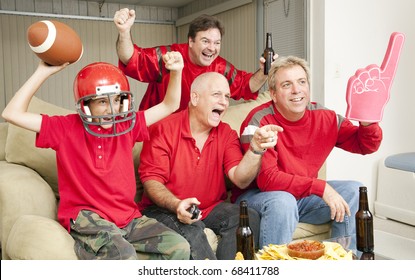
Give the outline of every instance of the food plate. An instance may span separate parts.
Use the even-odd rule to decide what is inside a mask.
[[[287,244],[279,245],[271,244],[262,248],[264,249],[259,250],[256,256],[258,260],[308,260],[304,258],[291,257],[288,252]],[[345,250],[339,243],[335,242],[323,242],[325,247],[325,251],[323,255],[316,260],[353,260],[353,252]]]

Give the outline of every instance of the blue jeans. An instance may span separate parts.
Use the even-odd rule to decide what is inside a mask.
[[[155,219],[182,235],[190,243],[191,259],[202,260],[206,259],[215,260],[234,260],[236,253],[236,230],[239,224],[239,205],[226,202],[222,202],[213,208],[209,215],[202,220],[190,224],[184,224],[179,221],[175,213],[170,212],[166,209],[155,206],[151,206],[145,209],[142,213],[147,216]],[[255,246],[258,246],[259,226],[260,222],[258,213],[252,209],[248,209],[250,226],[254,235]],[[215,254],[209,244],[206,236],[203,230],[206,226],[214,231],[214,233],[220,236],[216,253]]]
[[[331,220],[329,206],[319,196],[313,195],[301,199],[297,201],[293,195],[287,192],[281,191],[262,192],[257,188],[249,190],[240,196],[235,203],[239,203],[242,200],[247,200],[249,207],[255,209],[259,214],[261,218],[260,225],[259,248],[271,244],[285,244],[292,241],[293,234],[299,222],[314,224],[323,224],[331,221],[332,222],[331,237],[336,237],[355,234],[355,214],[358,210],[359,188],[363,184],[355,181],[328,181],[327,183],[331,186],[343,197],[350,207],[351,216],[345,215],[344,222],[336,222]]]

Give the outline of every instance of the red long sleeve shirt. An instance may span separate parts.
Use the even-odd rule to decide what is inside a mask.
[[[275,148],[267,150],[263,157],[261,168],[256,180],[250,187],[258,186],[261,191],[286,191],[292,194],[298,199],[314,194],[322,197],[326,182],[317,178],[318,172],[335,146],[350,152],[365,155],[377,151],[381,143],[382,137],[382,131],[378,124],[372,124],[368,126],[355,126],[350,121],[323,107],[316,103],[311,103],[308,107],[303,118],[295,122],[287,121],[276,109],[272,101],[270,101],[253,109],[241,125],[241,140],[243,148],[246,152],[253,135],[247,127],[251,126],[258,127],[268,124],[275,124],[284,128],[283,132],[278,134],[278,141]],[[233,193],[233,200],[241,194],[241,190],[234,188]]]

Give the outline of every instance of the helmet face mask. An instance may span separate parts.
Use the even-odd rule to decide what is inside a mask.
[[[134,101],[133,96],[129,90],[128,80],[121,70],[111,64],[99,62],[91,64],[83,68],[78,74],[74,83],[74,93],[77,111],[80,116],[85,128],[87,132],[95,136],[102,137],[112,137],[121,135],[130,132],[135,124],[136,119]],[[90,104],[100,99],[105,99],[105,114],[100,115],[96,114],[92,115],[91,110],[92,106],[99,107],[99,105]],[[101,129],[93,129],[93,127],[101,127],[107,130],[100,133]],[[108,133],[107,128],[111,128],[112,132]],[[119,99],[115,103],[113,99]]]

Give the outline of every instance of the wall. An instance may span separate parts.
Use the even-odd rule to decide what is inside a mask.
[[[0,14],[0,111],[2,111],[7,103],[15,93],[33,73],[38,64],[39,60],[28,46],[26,39],[26,30],[34,22],[47,19],[58,20],[72,27],[80,37],[83,44],[84,50],[82,58],[76,63],[49,78],[42,86],[36,94],[37,97],[54,104],[69,109],[75,109],[72,90],[74,77],[85,66],[96,61],[108,62],[116,65],[118,61],[115,46],[118,33],[113,22],[108,20],[73,18],[59,18],[9,14]],[[174,24],[158,24],[136,23],[132,30],[133,39],[144,47],[162,44],[169,44],[176,40]],[[140,100],[148,85],[130,79],[130,87],[135,96],[135,100]]]
[[[38,20],[49,19],[55,19],[66,23],[74,29],[79,34],[84,45],[84,56],[80,61],[47,80],[36,95],[44,100],[69,109],[74,109],[72,94],[72,85],[74,77],[83,66],[96,61],[104,61],[116,64],[118,60],[116,55],[115,46],[117,32],[112,20],[115,11],[126,6],[112,3],[105,3],[100,7],[97,2],[90,2],[74,0],[65,1],[57,0],[34,0],[22,1],[0,0],[0,113],[4,108],[8,101],[34,71],[38,61],[37,57],[32,53],[26,42],[26,31],[30,24]],[[249,0],[238,1],[234,0],[224,1],[213,1],[218,5],[205,9],[199,5],[200,11],[193,7],[195,13],[211,12],[223,21],[226,30],[221,51],[221,55],[233,63],[238,68],[254,72],[258,67],[256,31],[256,2]],[[132,29],[133,40],[140,46],[147,47],[187,41],[188,24],[182,25],[177,30],[174,24],[177,19],[177,9],[131,5],[127,7],[137,10],[137,21]],[[135,95],[136,105],[140,102],[147,85],[130,79],[131,90]]]
[[[93,1],[75,0],[0,0],[0,10],[7,11],[28,12],[61,15],[67,15],[91,17],[109,18],[111,19],[116,11],[125,7],[136,10],[136,20],[152,22],[163,22],[176,20],[178,16],[178,9],[165,7],[157,7],[138,5],[129,5],[114,3],[107,3],[97,0]]]
[[[413,78],[413,67],[415,60],[415,37],[415,19],[413,15],[415,8],[415,1],[409,0],[390,1],[384,0],[309,0],[311,8],[310,37],[310,60],[312,67],[312,91],[320,91],[312,95],[320,102],[344,115],[346,111],[345,95],[347,82],[357,69],[363,68],[371,64],[381,65],[389,40],[390,34],[395,31],[404,33],[406,37],[395,78],[392,86],[390,99],[385,109],[383,119],[380,124],[383,129],[384,139],[378,152],[374,154],[365,156],[351,154],[336,148],[327,161],[327,179],[356,179],[369,187],[369,200],[374,201],[377,171],[377,164],[382,157],[397,153],[415,151],[415,111],[413,107],[415,103],[415,99],[410,82]]]
[[[44,100],[69,109],[74,109],[72,86],[73,80],[81,68],[92,62],[102,61],[117,64],[118,60],[115,49],[115,44],[118,33],[112,21],[113,16],[117,10],[126,7],[136,10],[136,22],[132,30],[133,39],[143,47],[165,44],[169,44],[176,41],[176,34],[174,24],[178,12],[176,8],[155,7],[106,3],[90,2],[78,0],[0,0],[0,113],[4,109],[7,103],[14,94],[23,84],[36,68],[39,60],[32,52],[26,43],[26,29],[33,23],[40,20],[50,19],[62,21],[72,27],[79,34],[84,46],[84,54],[80,61],[48,79],[37,93],[36,96]],[[147,84],[130,79],[131,90],[134,94],[138,105],[147,86]],[[0,122],[4,121],[0,116]]]
[[[221,41],[221,48],[220,55],[222,56],[234,64],[237,68],[252,72],[256,71],[258,68],[258,61],[259,57],[255,55],[257,53],[256,32],[256,2],[244,1],[249,3],[239,6],[238,4],[230,10],[223,11],[220,9],[206,9],[197,11],[196,15],[204,13],[212,14],[210,12],[221,21],[225,29],[225,33]],[[187,42],[188,40],[187,36],[189,24],[186,24],[177,26],[178,42]]]

